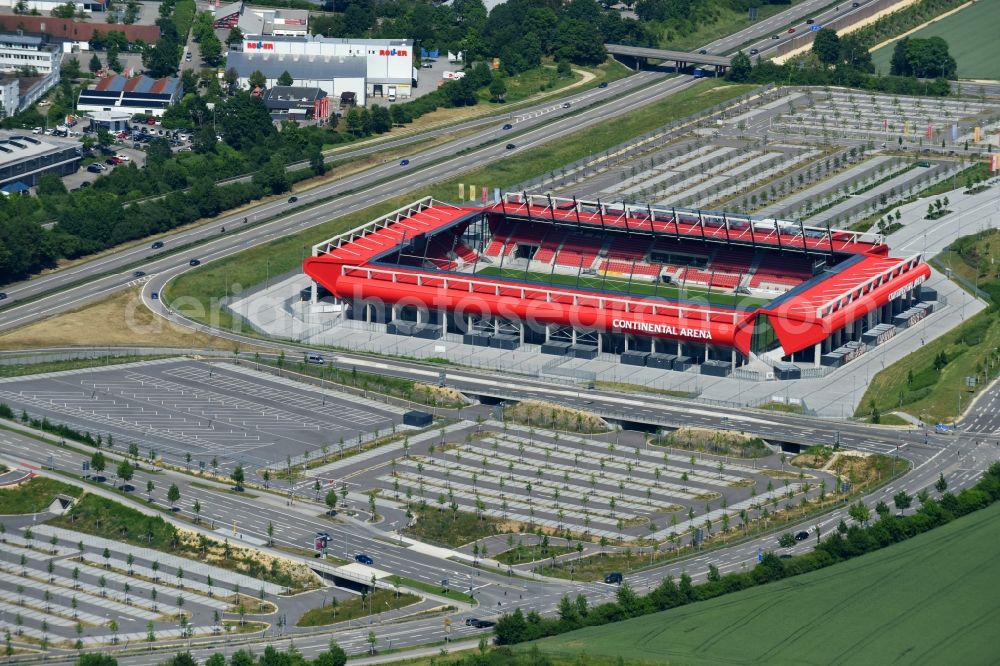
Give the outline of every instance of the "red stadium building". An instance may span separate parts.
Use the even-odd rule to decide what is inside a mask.
[[[556,198],[542,195],[506,194],[499,202],[482,207],[458,207],[425,199],[316,246],[303,269],[341,305],[341,316],[385,325],[388,332],[425,338],[460,335],[465,343],[509,349],[538,344],[541,352],[591,358],[602,353],[619,354],[623,363],[682,369],[698,362],[705,373],[724,375],[753,357],[764,357],[789,377],[797,370],[787,362],[837,366],[888,340],[899,329],[914,324],[933,310],[934,292],[921,286],[931,272],[919,255],[894,259],[880,236],[805,226],[801,223],[720,213]]]

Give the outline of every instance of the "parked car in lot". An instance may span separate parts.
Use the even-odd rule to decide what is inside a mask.
[[[101,173],[102,171],[101,167],[97,164],[92,164],[87,167],[87,171],[91,173]]]

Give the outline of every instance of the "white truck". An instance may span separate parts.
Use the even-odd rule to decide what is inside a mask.
[[[389,102],[396,102],[396,86],[390,85],[387,89],[387,98]]]

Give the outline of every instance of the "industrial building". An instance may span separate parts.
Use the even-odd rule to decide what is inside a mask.
[[[307,36],[309,11],[297,9],[279,9],[267,7],[246,7],[243,2],[234,2],[215,9],[213,26],[217,29],[231,29],[237,26],[245,35],[284,36]]]
[[[229,66],[235,66],[242,80],[255,70],[263,71],[265,66],[278,70],[278,75],[287,69],[297,84],[320,87],[333,97],[339,97],[335,79],[344,75],[322,76],[324,69],[342,62],[347,63],[358,57],[363,63],[364,89],[357,96],[359,100],[394,96],[398,99],[409,98],[418,78],[418,71],[413,66],[412,40],[330,38],[319,36],[280,36],[248,35],[243,41],[241,54],[230,53]],[[335,80],[325,85],[305,81],[325,80]]]
[[[330,98],[323,89],[315,87],[283,86],[277,86],[268,89],[264,95],[263,100],[273,120],[279,121],[284,120],[324,120],[330,116]]]
[[[37,185],[42,176],[51,173],[61,177],[73,173],[78,170],[81,157],[78,144],[46,136],[25,135],[16,132],[0,131],[0,188],[20,190]]]
[[[144,76],[128,77],[121,75],[102,78],[96,85],[81,91],[76,108],[82,112],[115,110],[158,117],[162,116],[167,107],[177,102],[180,98],[182,91],[180,80],[174,77],[155,79]]]
[[[257,70],[263,75],[268,89],[278,87],[278,80],[286,70],[292,77],[294,86],[306,88],[319,88],[329,97],[336,100],[345,92],[354,93],[358,104],[365,105],[366,95],[366,61],[362,56],[342,57],[335,56],[306,58],[270,53],[250,53],[230,52],[227,62],[227,67],[235,69],[239,76],[238,85],[243,88],[249,88],[249,77]]]

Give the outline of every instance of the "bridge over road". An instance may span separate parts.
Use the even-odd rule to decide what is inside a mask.
[[[627,56],[644,60],[657,60],[671,62],[679,69],[694,65],[701,66],[701,65],[713,67],[717,76],[723,74],[731,63],[731,58],[727,56],[695,53],[662,49],[611,44],[605,44],[606,51],[614,55]]]

